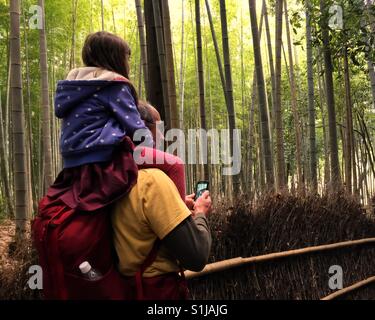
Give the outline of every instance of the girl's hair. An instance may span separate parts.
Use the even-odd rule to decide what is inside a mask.
[[[131,50],[126,41],[119,37],[108,32],[98,32],[89,35],[86,39],[82,52],[83,63],[88,67],[99,67],[120,74],[129,80],[129,58],[131,54]]]

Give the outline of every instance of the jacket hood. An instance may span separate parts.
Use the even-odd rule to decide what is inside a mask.
[[[84,67],[82,68],[78,68],[71,71],[68,75],[66,80],[71,81],[113,81],[121,79],[125,79],[124,77],[114,72],[99,68],[95,67]]]
[[[99,96],[105,97],[107,88],[119,83],[119,81],[129,83],[129,80],[116,73],[95,67],[85,67],[72,70],[68,75],[66,80],[58,82],[57,90],[55,100],[55,113],[56,117],[62,119],[78,105],[87,100]]]

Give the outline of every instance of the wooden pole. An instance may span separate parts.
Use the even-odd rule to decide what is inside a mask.
[[[244,258],[240,257],[232,259],[222,261],[207,265],[202,272],[194,272],[188,271],[184,274],[187,279],[191,279],[208,275],[243,266],[254,263],[266,262],[271,261],[278,259],[308,254],[327,251],[352,247],[366,244],[375,243],[375,238],[368,238],[359,240],[349,241],[326,245],[316,246],[300,249],[293,250],[282,252],[268,254],[254,257]]]
[[[372,277],[365,280],[359,282],[351,286],[338,291],[326,297],[321,299],[321,301],[331,301],[343,296],[351,292],[355,291],[368,285],[372,283],[375,283],[375,277]]]

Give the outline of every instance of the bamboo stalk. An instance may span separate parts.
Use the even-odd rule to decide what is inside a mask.
[[[164,36],[165,55],[167,78],[167,82],[168,94],[170,110],[170,127],[174,129],[179,129],[179,117],[177,105],[177,98],[175,76],[174,51],[172,35],[171,28],[171,22],[169,4],[168,0],[162,0],[161,2],[162,16]]]
[[[375,238],[364,239],[337,243],[327,245],[315,246],[306,248],[274,253],[253,257],[246,258],[240,257],[232,259],[222,261],[210,264],[206,266],[202,272],[195,272],[187,271],[184,276],[188,279],[191,279],[208,275],[243,266],[253,263],[257,263],[270,261],[278,259],[302,255],[313,253],[333,250],[345,248],[372,243],[375,243]]]
[[[271,147],[271,140],[269,128],[269,118],[267,100],[265,85],[265,81],[263,69],[263,64],[260,44],[260,37],[258,27],[256,7],[256,1],[250,0],[249,3],[251,27],[253,36],[254,56],[256,68],[259,112],[259,122],[261,126],[262,155],[261,159],[265,167],[267,189],[271,190],[274,189],[274,185],[275,181],[274,176],[274,172],[273,159]]]
[[[162,91],[165,114],[165,121],[168,127],[171,128],[171,109],[169,97],[168,86],[167,62],[166,59],[166,50],[164,38],[164,31],[163,26],[162,13],[159,1],[152,2],[154,18],[156,37],[156,47],[158,54],[160,68],[161,86]]]
[[[105,29],[104,16],[104,4],[103,0],[101,0],[101,15],[102,31],[106,30]]]
[[[372,277],[367,279],[354,284],[354,285],[348,287],[338,291],[326,297],[321,299],[321,301],[331,301],[343,296],[349,293],[364,287],[372,283],[375,283],[375,277]]]
[[[145,92],[147,97],[148,97],[149,83],[148,66],[147,51],[147,47],[145,31],[144,16],[142,8],[142,5],[140,0],[136,0],[135,2],[137,15],[138,26],[139,32],[139,36],[141,55],[141,62],[143,73],[145,88]],[[141,94],[141,91],[139,91],[139,94]],[[141,80],[140,78],[140,82],[141,84]]]

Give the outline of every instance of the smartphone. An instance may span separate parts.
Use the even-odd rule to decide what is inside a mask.
[[[195,201],[200,197],[202,196],[204,192],[209,190],[209,182],[207,181],[201,181],[199,182],[198,182],[196,187],[195,194]]]

